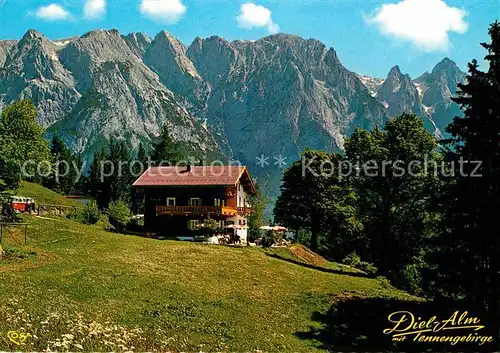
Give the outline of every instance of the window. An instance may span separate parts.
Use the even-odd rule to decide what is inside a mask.
[[[190,198],[188,204],[190,206],[201,206],[201,199],[199,198]]]
[[[222,207],[220,206],[224,207],[225,205],[225,200],[218,199],[214,199],[214,206],[218,207]]]
[[[169,206],[175,206],[176,204],[176,198],[174,197],[168,197],[166,200],[166,205]]]
[[[198,220],[189,220],[188,223],[188,229],[191,230],[195,230],[199,227],[200,221]]]

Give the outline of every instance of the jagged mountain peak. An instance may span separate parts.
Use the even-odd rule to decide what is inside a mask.
[[[181,43],[178,40],[167,31],[166,30],[162,30],[155,36],[154,41],[156,41],[164,39],[170,42],[177,42]]]
[[[168,88],[174,92],[184,96],[192,102],[199,103],[207,89],[206,84],[202,81],[201,77],[196,68],[186,54],[187,49],[182,43],[166,31],[158,33],[147,49],[144,55],[144,62],[158,74],[163,84]]]
[[[20,99],[29,99],[38,107],[38,120],[40,124],[46,126],[63,116],[78,99],[78,93],[74,88],[75,82],[70,72],[66,70],[60,62],[57,51],[61,48],[36,30],[29,30],[15,46],[9,49],[3,60],[0,52],[0,62],[3,61],[0,70],[0,109],[3,104],[7,104]]]
[[[18,43],[18,48],[25,48],[38,47],[43,46],[45,50],[49,50],[49,51],[54,49],[55,44],[42,34],[36,30],[30,29],[25,34],[22,38]]]
[[[318,48],[322,51],[328,51],[327,47],[321,41],[314,39],[307,39],[303,37],[296,35],[279,33],[268,36],[255,41],[244,41],[248,44],[252,45],[269,44],[274,46],[278,45],[280,49],[292,47],[296,48],[299,47],[311,47]]]
[[[464,82],[466,75],[465,73],[461,71],[457,64],[449,58],[445,58],[435,65],[431,73],[426,72],[414,81],[423,88],[423,104],[427,106],[433,106],[439,103],[446,102],[447,104],[451,103],[451,98],[456,92],[458,84]]]
[[[187,50],[183,43],[182,43],[168,32],[164,30],[158,33],[155,37],[151,44],[153,46],[160,47],[164,50],[170,50],[176,53],[176,55],[184,55]]]
[[[79,38],[89,38],[103,36],[110,36],[119,37],[120,35],[118,29],[108,29],[110,30],[102,29],[98,29],[87,32]]]
[[[376,95],[377,99],[383,104],[390,116],[397,116],[403,113],[412,112],[418,115],[422,115],[424,112],[420,100],[420,95],[418,90],[411,80],[410,75],[402,73],[398,65],[396,65],[390,70],[386,79],[379,88]]]
[[[152,43],[152,39],[148,36],[141,32],[134,32],[122,37],[129,47],[131,51],[135,54],[142,60],[147,50]]]
[[[433,72],[434,71],[441,71],[446,70],[451,68],[456,69],[454,68],[458,69],[458,67],[456,63],[452,60],[447,57],[446,57],[434,66]]]
[[[151,43],[152,41],[152,39],[147,35],[141,32],[134,32],[127,34],[125,37],[137,40],[144,41]]]
[[[39,32],[33,29],[29,29],[24,35],[22,38],[22,40],[34,39],[39,38],[45,38],[45,36]]]
[[[194,51],[192,50],[197,51],[202,50],[203,45],[212,45],[219,46],[217,45],[227,46],[227,47],[231,46],[231,43],[222,37],[216,35],[205,38],[197,37],[193,40],[193,41],[188,48],[188,52],[189,50]],[[232,43],[237,44],[238,41],[235,41]]]
[[[291,42],[304,41],[306,40],[302,37],[298,35],[281,33],[277,33],[279,34],[274,34],[266,36],[256,41],[265,41],[284,42]]]
[[[401,72],[400,68],[397,64],[396,66],[392,67],[389,72],[385,80],[379,89],[379,95],[381,90],[383,94],[385,91],[390,92],[396,92],[401,89],[413,86],[411,83],[411,79],[409,75]]]
[[[99,65],[104,62],[110,61],[119,62],[132,62],[136,60],[136,56],[129,47],[127,43],[116,28],[109,30],[96,30],[88,32],[74,41],[72,41],[60,51],[60,57],[62,62],[73,70],[81,71],[84,67],[92,64]]]
[[[399,77],[403,76],[401,71],[399,65],[395,65],[395,66],[391,68],[388,74],[388,77],[394,76]]]

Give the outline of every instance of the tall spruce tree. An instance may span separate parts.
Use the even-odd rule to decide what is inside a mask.
[[[103,206],[102,202],[104,190],[104,179],[102,171],[102,166],[106,155],[103,149],[102,151],[97,151],[93,154],[93,158],[89,170],[87,178],[87,188],[90,193],[90,195],[96,198],[98,206],[102,208]]]
[[[165,166],[174,165],[182,159],[182,155],[179,143],[172,138],[169,127],[165,124],[162,129],[162,132],[157,143],[153,147],[152,155],[152,159],[155,163],[157,165],[161,164]]]
[[[61,139],[55,134],[52,139],[51,152],[54,163],[54,174],[49,179],[47,184],[52,189],[64,194],[72,194],[75,190],[75,185],[77,180],[78,172],[76,168],[80,167],[78,158],[74,156]]]
[[[103,204],[105,207],[112,201],[122,200],[128,202],[130,199],[131,184],[133,183],[133,178],[130,171],[130,164],[131,162],[130,151],[124,141],[117,142],[119,141],[111,140],[109,147],[109,152],[106,156],[104,171],[105,171],[104,186]]]
[[[496,326],[497,340],[498,345],[500,306],[500,237],[498,233],[498,213],[500,209],[500,24],[497,20],[488,30],[492,42],[480,44],[487,50],[486,60],[489,64],[489,71],[481,71],[476,60],[470,62],[466,83],[459,85],[458,95],[454,100],[464,110],[464,118],[456,117],[447,130],[451,135],[452,148],[447,157],[448,161],[453,164],[455,175],[442,199],[444,230],[442,234],[438,256],[440,267],[440,286],[446,294],[467,298],[471,306],[478,310],[483,310]]]
[[[259,228],[264,225],[264,211],[268,203],[268,199],[258,184],[256,184],[256,192],[249,197],[249,202],[252,207],[253,212],[248,216],[249,237],[253,239],[258,238],[259,234]]]

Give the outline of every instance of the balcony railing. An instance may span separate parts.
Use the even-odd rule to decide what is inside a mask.
[[[233,216],[237,216],[238,212],[237,208],[224,206],[156,206],[156,214],[159,215],[212,215]]]
[[[218,206],[156,206],[156,215],[211,215],[232,216],[241,215],[245,216],[252,213],[252,209],[248,207],[240,207]]]
[[[245,216],[251,214],[253,212],[252,208],[248,207],[237,207],[237,212],[239,215],[243,215]]]

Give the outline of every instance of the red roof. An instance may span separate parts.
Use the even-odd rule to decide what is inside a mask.
[[[246,167],[244,166],[191,166],[189,172],[187,166],[175,166],[173,167],[151,167],[146,171],[134,182],[133,186],[222,186],[235,185],[245,173],[246,173],[252,189],[254,189],[253,183]]]

